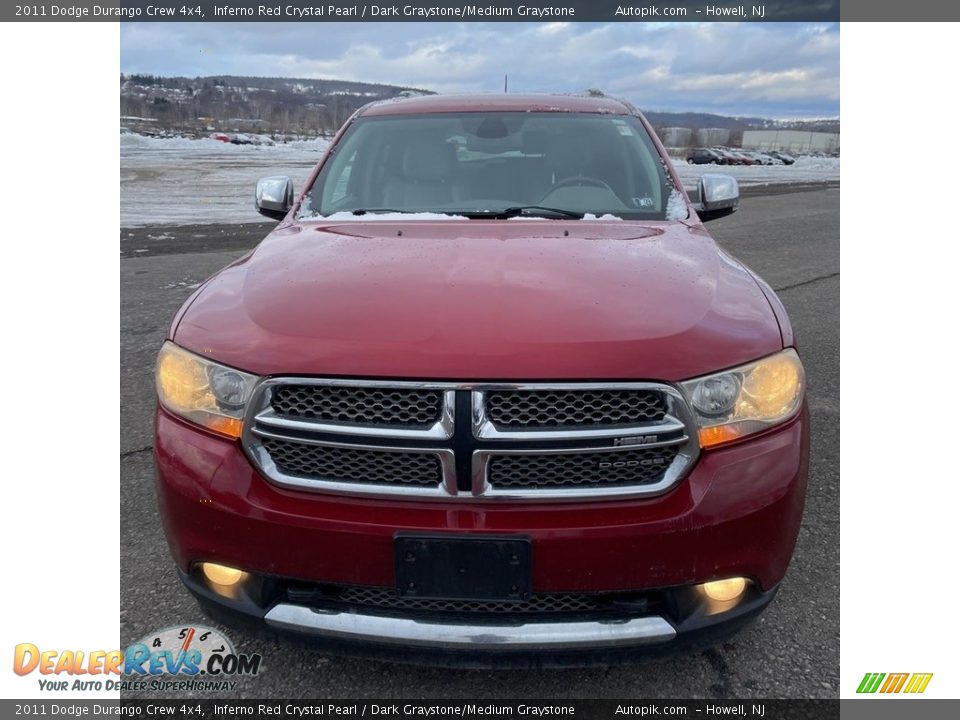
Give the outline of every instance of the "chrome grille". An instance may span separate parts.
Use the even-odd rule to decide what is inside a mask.
[[[320,446],[267,437],[262,440],[263,445],[276,467],[286,474],[332,482],[399,484],[427,486],[439,486],[442,480],[441,465],[436,455],[428,453],[390,452],[366,449]]]
[[[485,393],[487,417],[495,427],[505,429],[579,427],[591,427],[609,425],[631,425],[662,420],[666,414],[666,405],[662,393],[650,390],[496,390]]]
[[[679,451],[675,445],[652,448],[627,450],[619,452],[600,452],[525,454],[496,455],[489,462],[487,480],[495,488],[559,488],[583,486],[647,485],[661,481]]]
[[[637,497],[664,492],[681,480],[699,455],[697,427],[681,393],[671,385],[649,382],[484,384],[273,377],[261,381],[254,390],[243,429],[243,445],[249,457],[269,480],[287,487],[331,493],[434,500],[553,501]]]
[[[440,420],[442,409],[442,391],[430,390],[368,387],[287,384],[276,387],[271,395],[270,404],[275,413],[280,416],[325,422],[361,425],[388,425],[404,427],[428,427]]]

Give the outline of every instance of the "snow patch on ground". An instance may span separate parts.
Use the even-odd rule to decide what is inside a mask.
[[[129,133],[120,136],[121,156],[125,151],[146,150],[165,152],[177,151],[190,153],[201,152],[212,152],[220,154],[247,154],[254,152],[275,154],[280,153],[325,150],[330,141],[325,138],[321,138],[277,143],[273,145],[234,144],[208,138],[161,138]]]
[[[296,191],[300,191],[330,141],[323,139],[292,142],[274,146],[234,145],[209,139],[154,138],[133,134],[120,135],[121,201],[121,227],[136,227],[154,224],[174,225],[215,223],[234,224],[264,221],[254,208],[253,198],[256,181],[261,177],[272,175],[288,175],[294,180]]]
[[[179,281],[172,281],[161,287],[164,289],[189,289],[191,290],[199,288],[202,283],[189,280],[183,280]]]
[[[840,158],[828,157],[805,157],[799,157],[791,167],[800,170],[823,170],[840,172]]]
[[[690,165],[682,158],[673,158],[673,163],[684,186],[688,188],[696,187],[698,179],[703,175],[708,173],[732,175],[736,179],[741,187],[778,184],[821,182],[840,182],[840,158],[800,157],[792,166],[780,165],[764,166],[760,165],[746,166]]]

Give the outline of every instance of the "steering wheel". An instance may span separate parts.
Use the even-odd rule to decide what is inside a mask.
[[[607,190],[614,194],[616,194],[610,185],[603,180],[588,176],[580,175],[578,176],[572,176],[556,183],[549,190],[544,197],[546,197],[555,191],[561,188],[574,185],[583,186],[599,187]]]

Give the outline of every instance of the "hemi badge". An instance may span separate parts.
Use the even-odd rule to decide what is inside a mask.
[[[642,436],[636,436],[617,438],[614,439],[614,445],[618,446],[631,445],[640,445],[657,442],[659,436],[655,435],[644,435]]]

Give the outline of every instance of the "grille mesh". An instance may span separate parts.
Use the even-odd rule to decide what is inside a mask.
[[[488,480],[495,488],[519,488],[532,489],[589,486],[646,485],[655,483],[661,480],[678,451],[676,446],[629,450],[620,452],[555,454],[504,455],[491,457],[488,469]]]
[[[290,384],[277,386],[272,392],[271,407],[278,415],[324,422],[363,425],[385,425],[409,427],[429,427],[441,419],[442,391],[417,389],[350,387]]]
[[[525,602],[483,601],[401,597],[394,590],[386,588],[351,587],[341,588],[334,594],[319,595],[310,589],[297,589],[292,587],[287,590],[289,599],[295,602],[314,602],[324,599],[359,607],[437,613],[487,613],[496,614],[589,613],[605,607],[602,597],[578,593],[558,593],[533,595]]]
[[[655,390],[626,390],[574,390],[564,391],[542,390],[513,390],[491,391],[486,394],[486,413],[491,422],[499,429],[523,429],[565,427],[584,427],[608,425],[633,424],[662,421],[666,414],[666,407],[663,395]]]
[[[465,411],[454,436],[430,437],[427,431],[441,424],[452,432],[453,408],[445,408],[447,390],[400,382],[394,387],[331,384],[339,381],[290,377],[269,385],[258,396],[247,449],[262,471],[273,480],[308,489],[321,489],[324,482],[359,485],[355,493],[386,494],[401,488],[416,488],[417,497],[448,497],[445,483],[459,482],[467,494],[470,452],[481,450],[484,456],[484,485],[491,490],[530,491],[528,497],[536,497],[538,490],[559,489],[609,495],[605,488],[622,488],[624,493],[660,484],[673,466],[679,478],[692,459],[678,455],[688,438],[678,436],[671,388],[654,384],[570,385],[551,388],[548,384],[472,390],[468,385],[455,394],[461,404],[481,400],[486,421],[507,435],[497,443],[461,442],[472,432]],[[563,430],[601,430],[605,428],[622,433],[670,432],[676,444],[659,447],[622,445],[614,451],[602,451],[614,441],[593,439]],[[393,438],[391,448],[368,439],[375,434]],[[401,428],[411,436],[422,435],[424,442],[405,441]],[[340,436],[345,448],[323,443]],[[523,442],[512,446],[526,452],[513,454],[508,440]],[[299,423],[282,423],[279,418],[297,419]],[[483,435],[483,440],[498,437],[493,433]]]
[[[428,453],[407,453],[362,449],[327,447],[270,438],[263,438],[263,446],[279,469],[286,473],[318,480],[376,484],[398,484],[422,486],[435,486],[441,483],[442,471],[439,459],[436,455]]]

